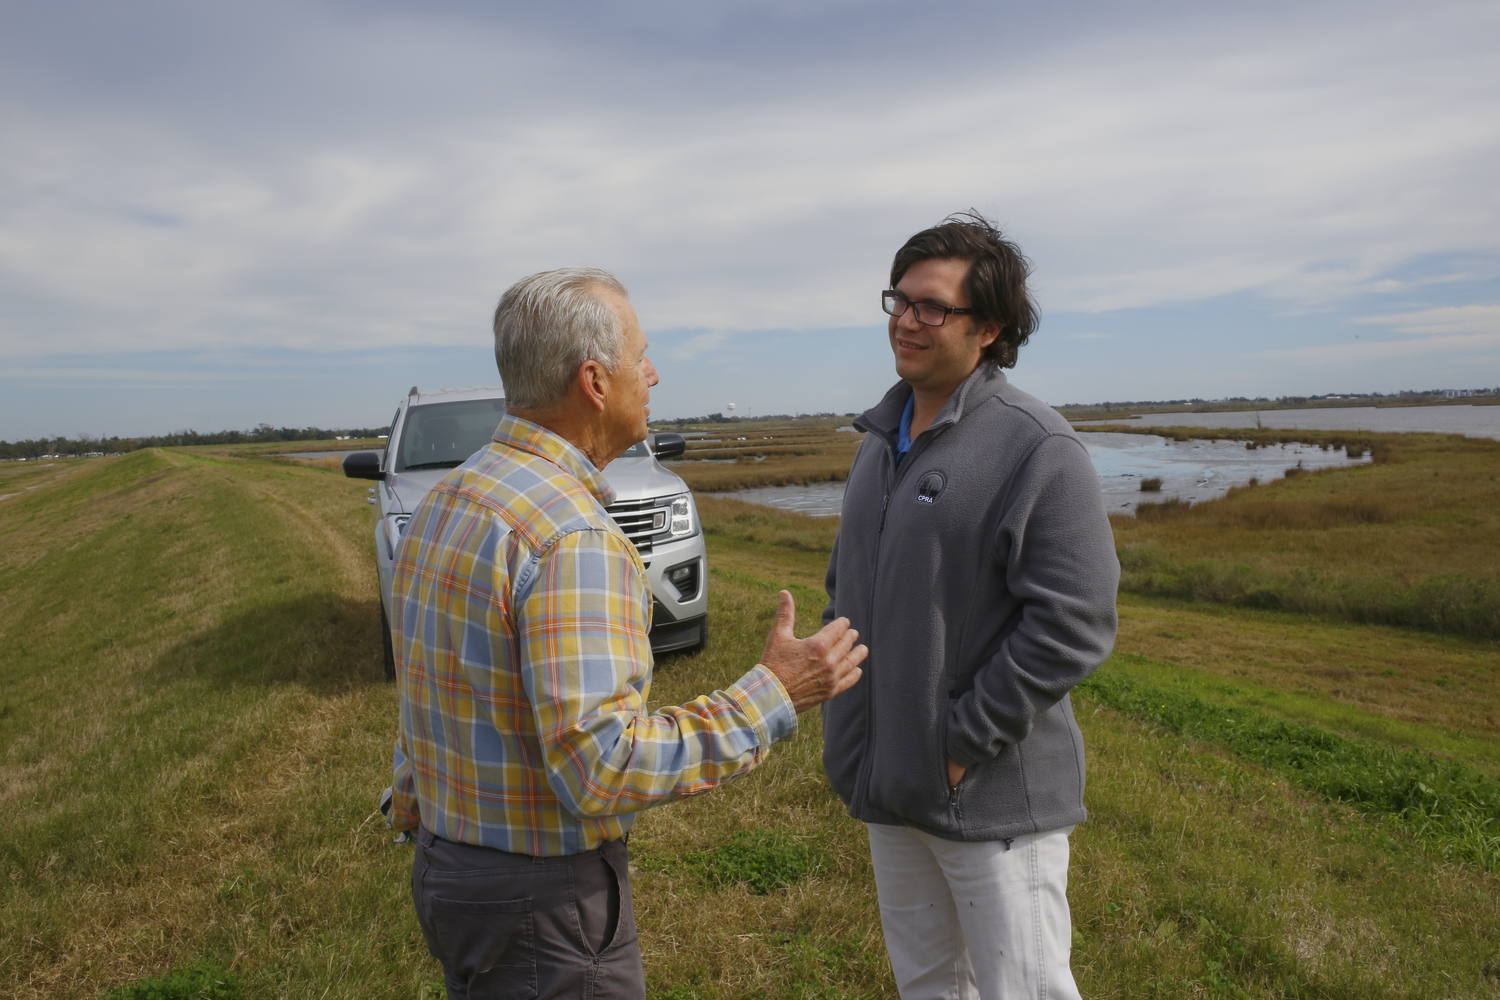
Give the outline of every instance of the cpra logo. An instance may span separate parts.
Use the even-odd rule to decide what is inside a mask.
[[[918,482],[916,498],[918,502],[934,504],[946,486],[946,479],[942,473],[934,470],[923,475]]]

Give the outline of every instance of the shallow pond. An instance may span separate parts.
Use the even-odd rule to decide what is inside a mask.
[[[1139,502],[1159,502],[1170,497],[1197,503],[1222,496],[1228,489],[1249,484],[1252,479],[1262,482],[1285,477],[1286,469],[1300,467],[1308,471],[1369,463],[1369,456],[1352,460],[1343,450],[1323,450],[1316,445],[1292,443],[1247,450],[1244,442],[1200,440],[1180,442],[1154,435],[1090,432],[1080,435],[1089,452],[1100,481],[1107,509],[1112,512],[1132,512]],[[1143,478],[1161,479],[1160,492],[1143,493],[1139,487]]]

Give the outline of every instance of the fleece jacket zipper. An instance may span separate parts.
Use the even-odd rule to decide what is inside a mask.
[[[895,445],[884,433],[879,434],[886,446],[883,500],[877,531],[875,560],[872,572],[872,585],[870,589],[870,603],[866,618],[870,635],[865,637],[867,643],[873,640],[875,599],[879,591],[879,574],[885,521],[890,499],[918,453],[926,447],[933,429],[931,427],[917,438],[898,467],[895,462]],[[867,681],[872,685],[870,695],[867,699],[866,742],[851,803],[851,813],[857,817],[867,804],[875,734],[875,702],[873,686],[876,680],[872,674]]]

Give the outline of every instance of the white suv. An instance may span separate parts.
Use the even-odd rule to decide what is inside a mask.
[[[617,497],[607,510],[643,556],[654,600],[650,639],[654,653],[702,648],[707,640],[707,570],[705,545],[692,495],[681,478],[660,465],[658,459],[681,455],[686,444],[679,434],[659,433],[629,449],[606,467],[605,476]],[[487,444],[506,409],[503,387],[484,387],[421,393],[415,386],[398,406],[385,452],[357,452],[344,458],[345,476],[379,481],[367,501],[377,510],[374,538],[379,581],[387,679],[395,676],[389,625],[394,554],[416,504],[448,472]]]

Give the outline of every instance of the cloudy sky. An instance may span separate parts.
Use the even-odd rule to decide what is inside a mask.
[[[850,411],[870,405],[893,378],[878,301],[892,253],[909,234],[969,206],[996,218],[1033,259],[1043,322],[1013,378],[1047,402],[1300,394],[1500,385],[1500,6],[1487,2],[978,2],[580,0],[576,3],[262,1],[254,3],[0,1],[0,438],[283,425],[381,425],[407,389],[495,383],[487,322],[500,291],[528,272],[585,262],[615,270],[630,288],[663,380],[652,401],[658,417],[705,414],[734,401],[740,413]]]

